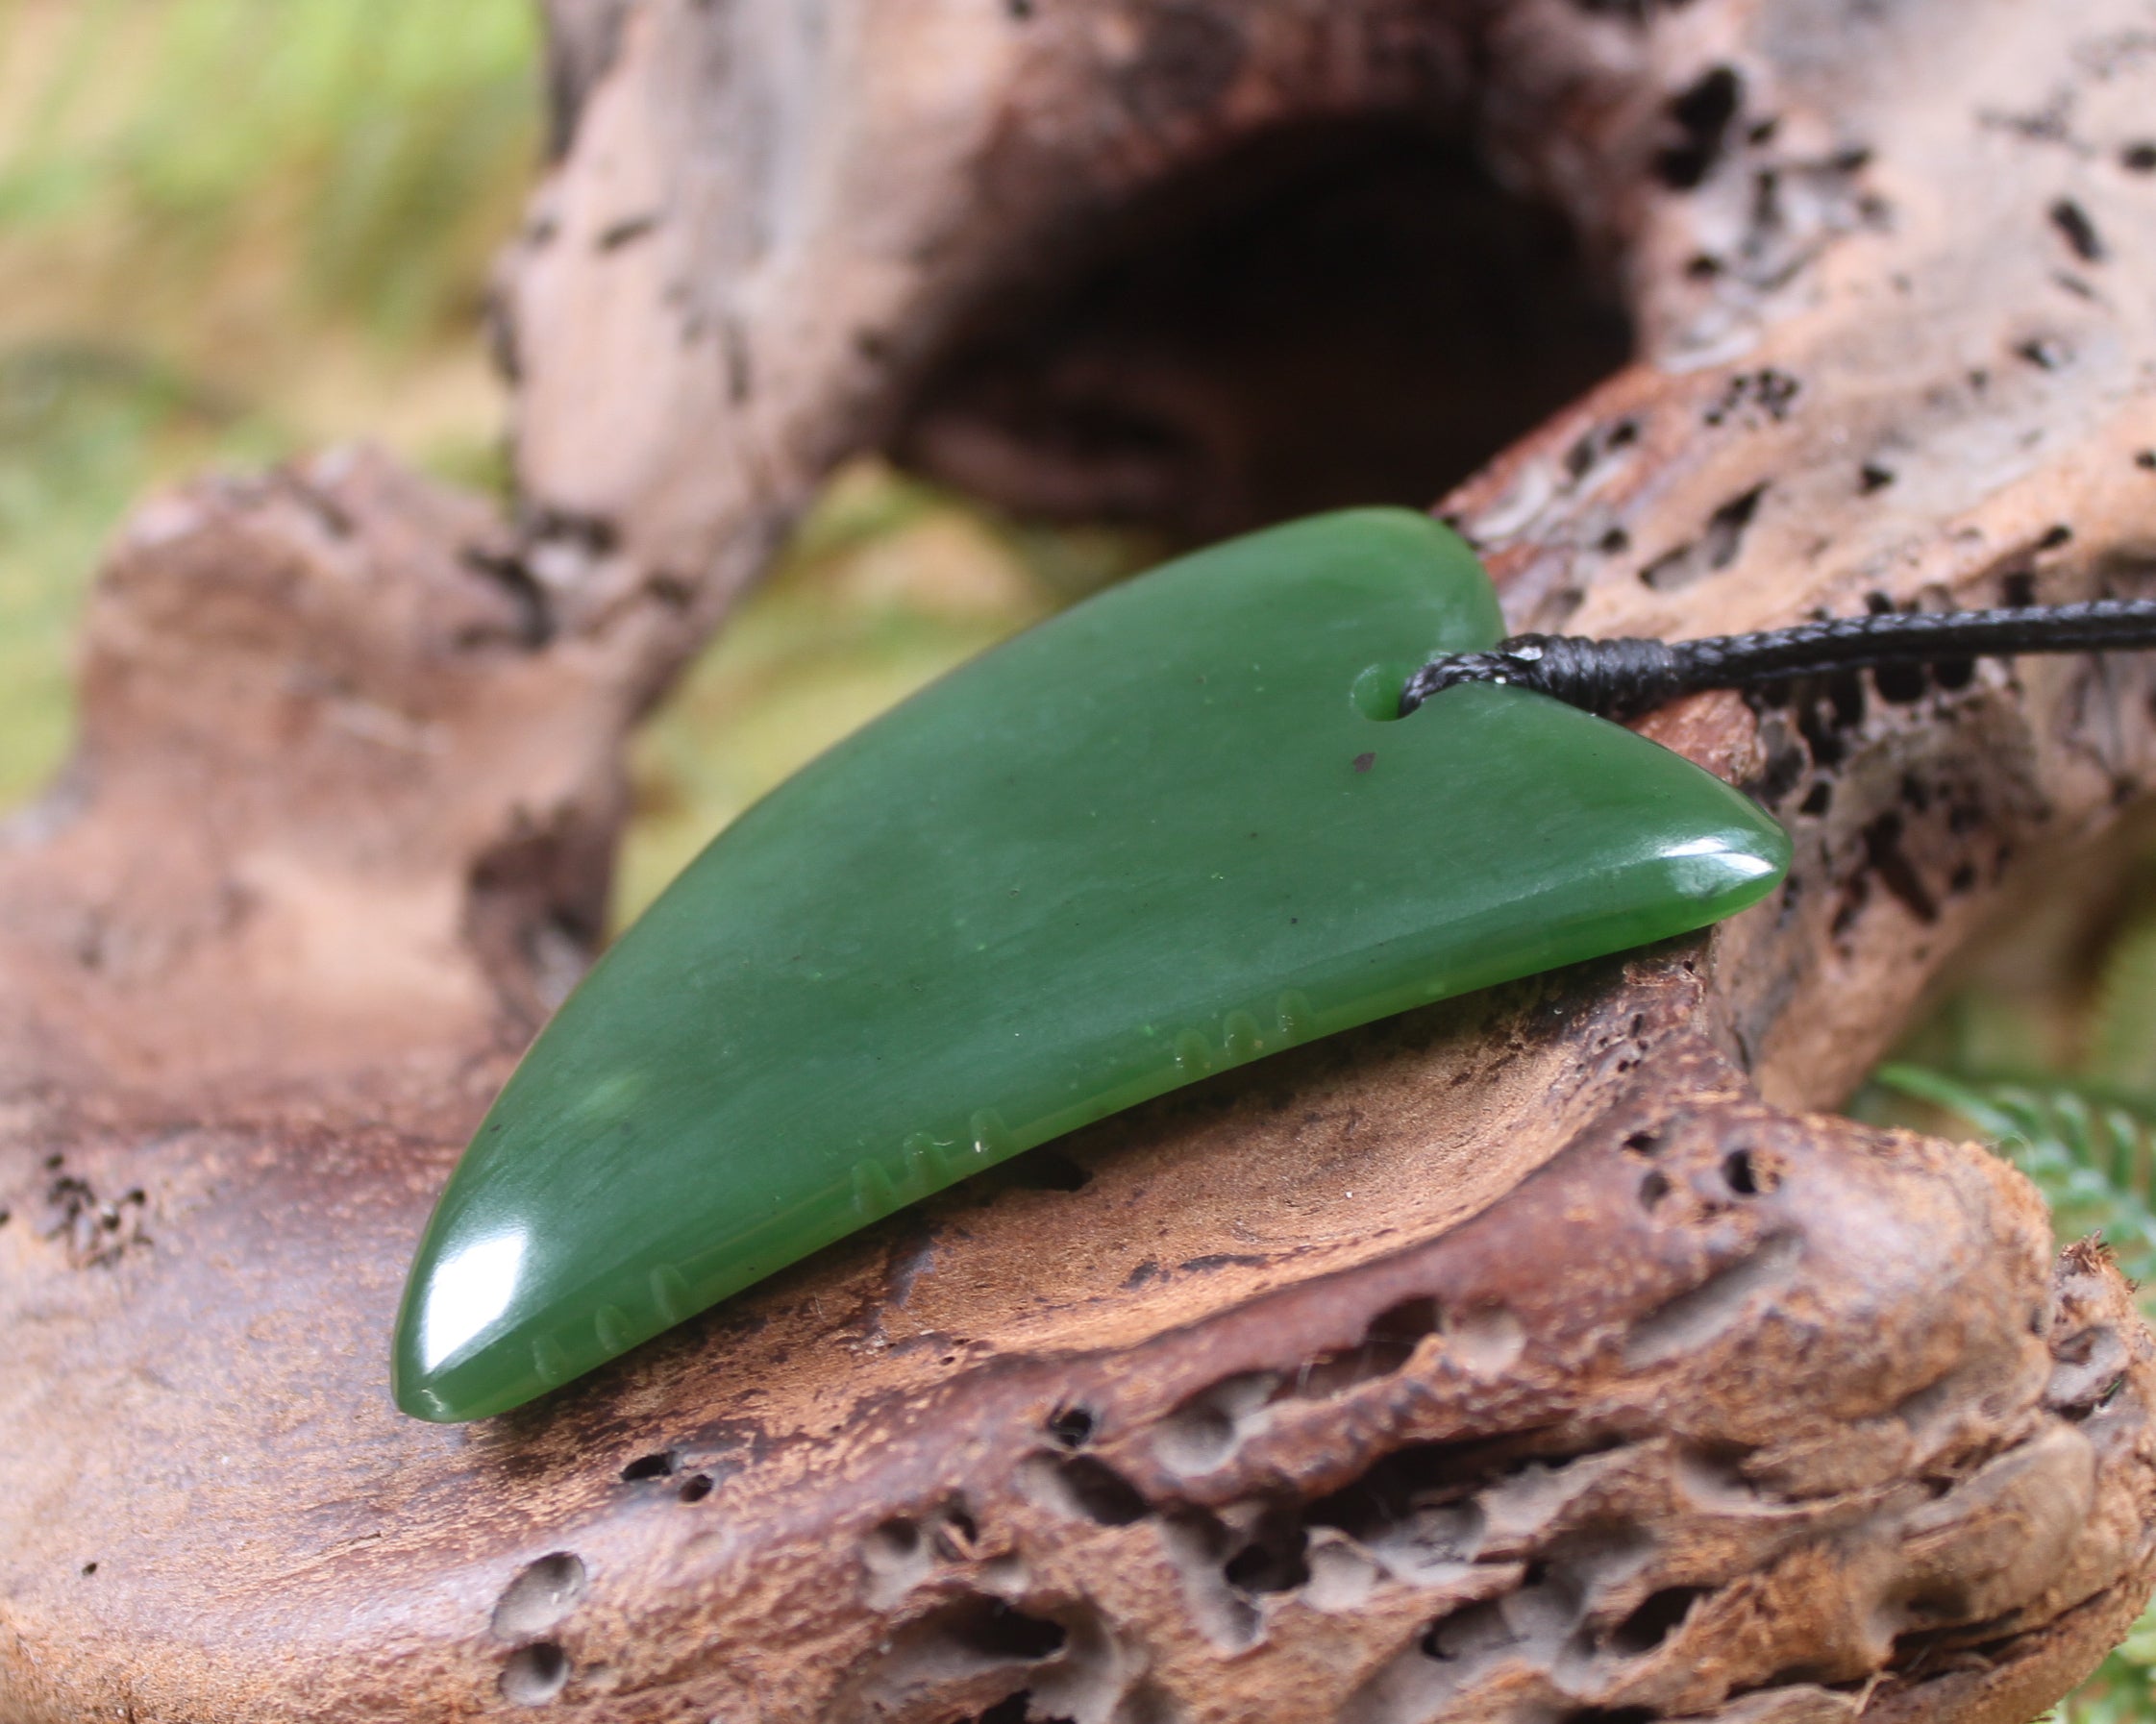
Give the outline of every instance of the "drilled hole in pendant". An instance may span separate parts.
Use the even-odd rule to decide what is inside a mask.
[[[1350,688],[1351,702],[1362,717],[1376,722],[1391,722],[1402,717],[1399,704],[1408,679],[1419,666],[1405,661],[1372,664],[1357,675]]]

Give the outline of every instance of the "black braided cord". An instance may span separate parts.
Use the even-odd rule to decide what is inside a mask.
[[[2156,647],[2156,600],[2098,600],[2062,605],[1938,612],[1887,612],[1821,621],[1775,630],[1680,641],[1524,634],[1507,638],[1490,652],[1439,656],[1411,677],[1400,700],[1402,717],[1443,690],[1464,682],[1499,682],[1543,693],[1599,715],[1619,719],[1637,716],[1684,694],[1884,666],[1934,664],[1977,657]]]

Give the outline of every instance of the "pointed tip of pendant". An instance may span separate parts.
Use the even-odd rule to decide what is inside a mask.
[[[518,1349],[513,1338],[478,1347],[446,1365],[430,1368],[423,1363],[414,1338],[401,1326],[391,1354],[391,1399],[402,1414],[435,1424],[463,1423],[504,1413],[540,1394],[552,1386],[529,1368],[519,1369],[514,1360]]]
[[[391,1396],[400,1412],[430,1422],[459,1423],[508,1413],[620,1356],[725,1291],[694,1296],[676,1270],[663,1266],[647,1273],[641,1261],[619,1267],[597,1255],[578,1208],[558,1201],[518,1201],[500,1189],[487,1156],[463,1169],[444,1197],[413,1260],[395,1328],[390,1360]]]
[[[398,1411],[408,1416],[429,1422],[444,1424],[465,1422],[467,1416],[444,1401],[431,1385],[395,1381],[392,1387],[393,1398]]]
[[[531,1295],[526,1231],[500,1229],[477,1238],[438,1237],[432,1228],[413,1263],[397,1320],[391,1355],[391,1392],[398,1409],[409,1416],[436,1423],[464,1422],[507,1410],[551,1387],[537,1371],[529,1342],[519,1344],[519,1308]]]
[[[478,1416],[461,1404],[444,1371],[429,1368],[423,1362],[419,1326],[413,1316],[415,1309],[423,1309],[432,1280],[423,1262],[413,1268],[392,1343],[390,1363],[390,1388],[393,1403],[402,1414],[434,1423],[459,1423]]]
[[[459,1423],[466,1416],[442,1393],[442,1387],[435,1375],[419,1368],[407,1326],[400,1321],[392,1345],[390,1364],[390,1391],[393,1403],[401,1414],[434,1423]]]

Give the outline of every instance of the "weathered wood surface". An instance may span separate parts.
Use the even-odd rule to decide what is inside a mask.
[[[1031,505],[1168,511],[1195,530],[1261,514],[1328,425],[1389,414],[1363,468],[1488,449],[1503,366],[1425,400],[1424,359],[1327,395],[1323,330],[1294,353],[1144,264],[1233,204],[1248,234],[1289,187],[1305,233],[1336,208],[1282,162],[1345,149],[1347,196],[1426,131],[1473,133],[1507,183],[1569,211],[1585,262],[1623,282],[1644,357],[1529,432],[1447,502],[1499,572],[1520,627],[1703,633],[1864,606],[2140,591],[2156,554],[2156,14],[2130,0],[1427,3],[562,1],[563,152],[506,268],[503,339],[522,381],[516,524],[351,455],[153,503],[122,533],[86,625],[83,746],[60,788],[8,828],[0,867],[0,1718],[439,1720],[543,1705],[589,1720],[2024,1720],[2087,1669],[2149,1590],[2156,1360],[2116,1272],[2086,1250],[2055,1263],[2030,1189],[1981,1151],[1825,1118],[1963,939],[2014,899],[2100,858],[2156,779],[2150,666],[2071,660],[1682,704],[1649,726],[1791,821],[1798,858],[1787,892],[1715,935],[1458,1001],[1267,1062],[1110,1122],[864,1234],[523,1414],[462,1430],[399,1419],[385,1396],[386,1336],[406,1254],[461,1137],[591,938],[622,803],[619,742],[835,456],[877,440]],[[1378,230],[1457,167],[1420,158]],[[1525,392],[1574,389],[1597,336]],[[1428,294],[1463,316],[1462,262]]]

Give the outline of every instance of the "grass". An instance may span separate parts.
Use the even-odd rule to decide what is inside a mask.
[[[79,601],[104,537],[145,489],[210,462],[258,463],[325,440],[365,434],[453,479],[498,482],[501,398],[482,360],[478,329],[490,256],[517,216],[539,143],[534,5],[520,0],[0,0],[0,809],[28,797],[62,757],[70,724],[66,652]],[[620,871],[617,914],[632,915],[711,834],[763,790],[848,730],[960,659],[1145,559],[1147,546],[1124,534],[1033,532],[865,462],[834,480],[781,563],[635,745],[636,813]],[[2102,1230],[2137,1270],[2156,1268],[2150,1143],[2156,1138],[2156,912],[2119,923],[2092,979],[2039,963],[2042,985],[1970,986],[1926,1022],[1857,1106],[1988,1135],[2045,1188],[2067,1235]],[[2069,1724],[2155,1724],[2156,1618],[2147,1619],[2059,1714]],[[2038,924],[2021,944],[2055,956],[2071,942]]]

